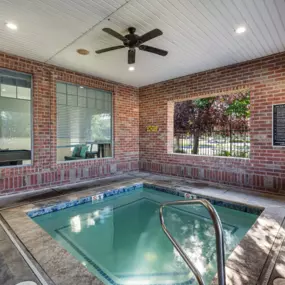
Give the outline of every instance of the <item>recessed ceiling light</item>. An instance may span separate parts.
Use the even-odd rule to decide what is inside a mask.
[[[81,89],[85,87],[81,86],[79,86],[80,89],[81,87]]]
[[[77,53],[79,53],[81,55],[88,55],[89,53],[89,51],[85,49],[77,49]]]
[[[130,71],[134,71],[135,69],[135,67],[133,66],[131,66],[127,69]]]
[[[6,24],[6,28],[7,27],[12,30],[17,30],[18,26],[17,28],[17,25],[11,22],[6,22],[5,26]]]
[[[245,32],[246,30],[247,29],[243,26],[238,27],[235,31],[237,34],[240,34]]]

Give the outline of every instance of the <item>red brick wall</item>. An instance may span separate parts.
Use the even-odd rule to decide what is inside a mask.
[[[220,183],[246,187],[266,191],[272,191],[285,194],[285,148],[272,147],[272,104],[285,103],[285,53],[283,53],[256,60],[183,77],[147,86],[140,89],[140,169],[156,172],[206,180]],[[204,96],[208,96],[243,88],[250,89],[251,99],[251,159],[245,159],[201,156],[177,154],[171,154],[172,148],[173,126],[173,101],[182,100]],[[159,132],[146,132],[146,126],[155,125],[159,127]]]
[[[34,145],[33,152],[34,158],[32,166],[27,166],[7,168],[0,168],[0,194],[13,193],[20,190],[26,190],[50,187],[54,185],[58,185],[78,182],[94,178],[107,176],[113,174],[138,169],[139,151],[139,98],[138,89],[70,71],[18,57],[5,54],[0,52],[0,68],[5,68],[13,70],[32,74],[33,78],[33,129]],[[114,122],[114,158],[63,163],[57,164],[56,157],[56,80],[60,80],[90,87],[105,89],[113,92]]]
[[[25,190],[36,189],[77,182],[110,175],[114,173],[138,169],[138,162],[140,158],[140,169],[156,172],[206,180],[220,183],[278,192],[285,194],[285,148],[272,148],[272,103],[285,103],[285,53],[241,64],[183,77],[144,87],[139,90],[135,88],[88,76],[52,66],[14,56],[7,55],[0,52],[0,67],[33,74],[33,116],[34,155],[33,166],[6,168],[0,168],[0,194],[12,193]],[[171,154],[172,148],[173,124],[173,101],[208,96],[241,88],[248,88],[251,93],[251,159],[196,156],[176,154]],[[56,80],[60,80],[73,83],[112,91],[114,95],[114,158],[56,164],[56,103],[55,84]],[[150,125],[155,125],[159,127],[158,133],[148,133],[145,128]]]

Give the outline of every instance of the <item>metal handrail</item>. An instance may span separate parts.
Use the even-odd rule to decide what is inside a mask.
[[[188,200],[168,202],[162,204],[160,208],[160,220],[162,228],[167,236],[170,240],[173,245],[179,253],[185,262],[194,274],[199,284],[200,285],[205,285],[202,277],[200,273],[190,259],[189,259],[184,251],[177,242],[167,229],[164,222],[163,213],[163,209],[165,206],[176,205],[201,204],[207,209],[214,224],[215,233],[216,239],[216,247],[218,279],[218,285],[226,285],[225,270],[225,259],[224,240],[222,224],[218,215],[211,203],[204,199],[196,199],[194,200]]]

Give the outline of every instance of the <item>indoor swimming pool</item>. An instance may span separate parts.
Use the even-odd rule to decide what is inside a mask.
[[[92,273],[106,284],[196,284],[195,278],[162,230],[159,219],[159,205],[164,202],[185,199],[176,195],[152,189],[145,187],[128,192],[108,197],[104,195],[104,199],[92,201],[73,207],[33,217],[34,221],[39,225],[64,248],[78,260]],[[206,209],[199,205],[188,205],[186,206],[172,206],[165,208],[164,215],[166,226],[185,251],[202,275],[208,285],[216,273],[215,237],[213,224]],[[225,240],[226,259],[255,222],[258,216],[258,211],[246,211],[244,206],[237,210],[222,206],[214,205],[222,222]]]

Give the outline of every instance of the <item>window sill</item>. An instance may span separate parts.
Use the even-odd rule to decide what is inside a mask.
[[[61,161],[57,161],[57,164],[74,163],[79,162],[94,161],[98,161],[107,160],[114,159],[113,155],[112,157],[97,158],[85,159],[71,160]]]

